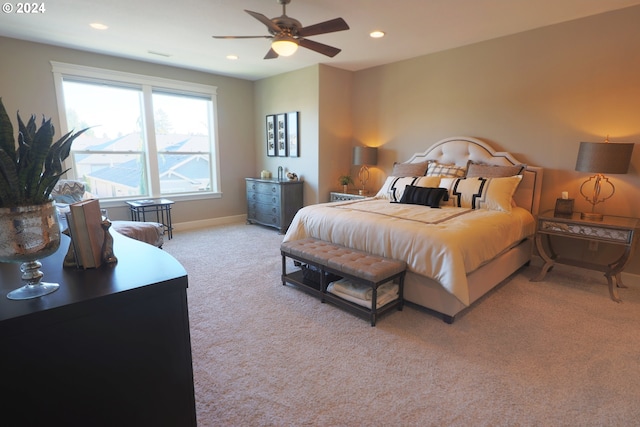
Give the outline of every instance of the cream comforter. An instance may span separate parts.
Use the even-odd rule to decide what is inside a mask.
[[[386,198],[368,198],[363,200],[328,203],[308,206],[298,211],[284,238],[284,242],[312,237],[393,259],[407,261],[409,271],[434,279],[463,303],[469,306],[469,295],[466,275],[527,237],[533,235],[536,222],[530,212],[515,206],[511,213],[483,209],[473,210],[465,208],[445,207],[438,209],[417,205],[391,203]]]

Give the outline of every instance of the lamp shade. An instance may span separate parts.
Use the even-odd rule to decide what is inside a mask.
[[[377,147],[367,147],[359,146],[353,148],[353,165],[377,165]]]
[[[627,174],[634,145],[633,143],[607,143],[581,142],[580,145],[575,169],[576,171],[606,174]]]
[[[274,37],[271,47],[278,55],[283,56],[290,56],[294,54],[298,48],[298,41],[292,37],[285,35],[279,35]]]

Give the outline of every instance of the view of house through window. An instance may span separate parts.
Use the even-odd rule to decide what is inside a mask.
[[[120,83],[64,76],[61,84],[68,128],[78,130],[90,126],[90,130],[74,141],[70,157],[75,177],[85,183],[88,192],[101,199],[112,198],[155,197],[182,194],[204,193],[217,191],[215,179],[214,145],[214,108],[211,94],[201,94],[140,84]]]
[[[142,91],[140,89],[92,84],[83,82],[64,81],[64,95],[68,128],[78,130],[88,127],[92,128],[73,142],[71,157],[76,178],[85,183],[87,191],[100,198],[136,196],[148,194],[144,166],[146,157],[144,140]]]
[[[207,190],[211,189],[211,171],[210,140],[209,129],[212,127],[209,118],[211,116],[210,101],[206,99],[159,92],[153,92],[154,120],[161,193],[165,194],[189,192]]]

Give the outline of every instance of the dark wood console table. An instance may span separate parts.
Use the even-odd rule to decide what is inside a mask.
[[[196,417],[187,300],[187,275],[180,263],[167,253],[153,246],[133,240],[114,232],[114,253],[119,263],[86,270],[61,267],[69,242],[68,236],[64,236],[59,250],[52,256],[42,259],[44,281],[60,283],[60,288],[52,294],[31,300],[13,301],[6,298],[6,293],[21,286],[19,264],[0,264],[0,365],[3,390],[2,417],[9,425],[32,426],[56,425],[73,426],[196,426]]]

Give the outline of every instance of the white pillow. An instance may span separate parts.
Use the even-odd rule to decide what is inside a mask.
[[[447,188],[449,192],[449,202],[444,204],[475,209],[482,209],[497,210],[507,212],[511,212],[512,208],[512,198],[515,191],[522,178],[522,174],[510,177],[488,178],[477,177],[469,178],[441,178],[440,187]]]
[[[411,185],[423,187],[438,187],[440,183],[440,177],[434,176],[399,177],[395,176],[389,176],[381,188],[376,195],[376,197],[381,197],[389,199],[392,202],[399,202],[401,199],[407,185]]]

